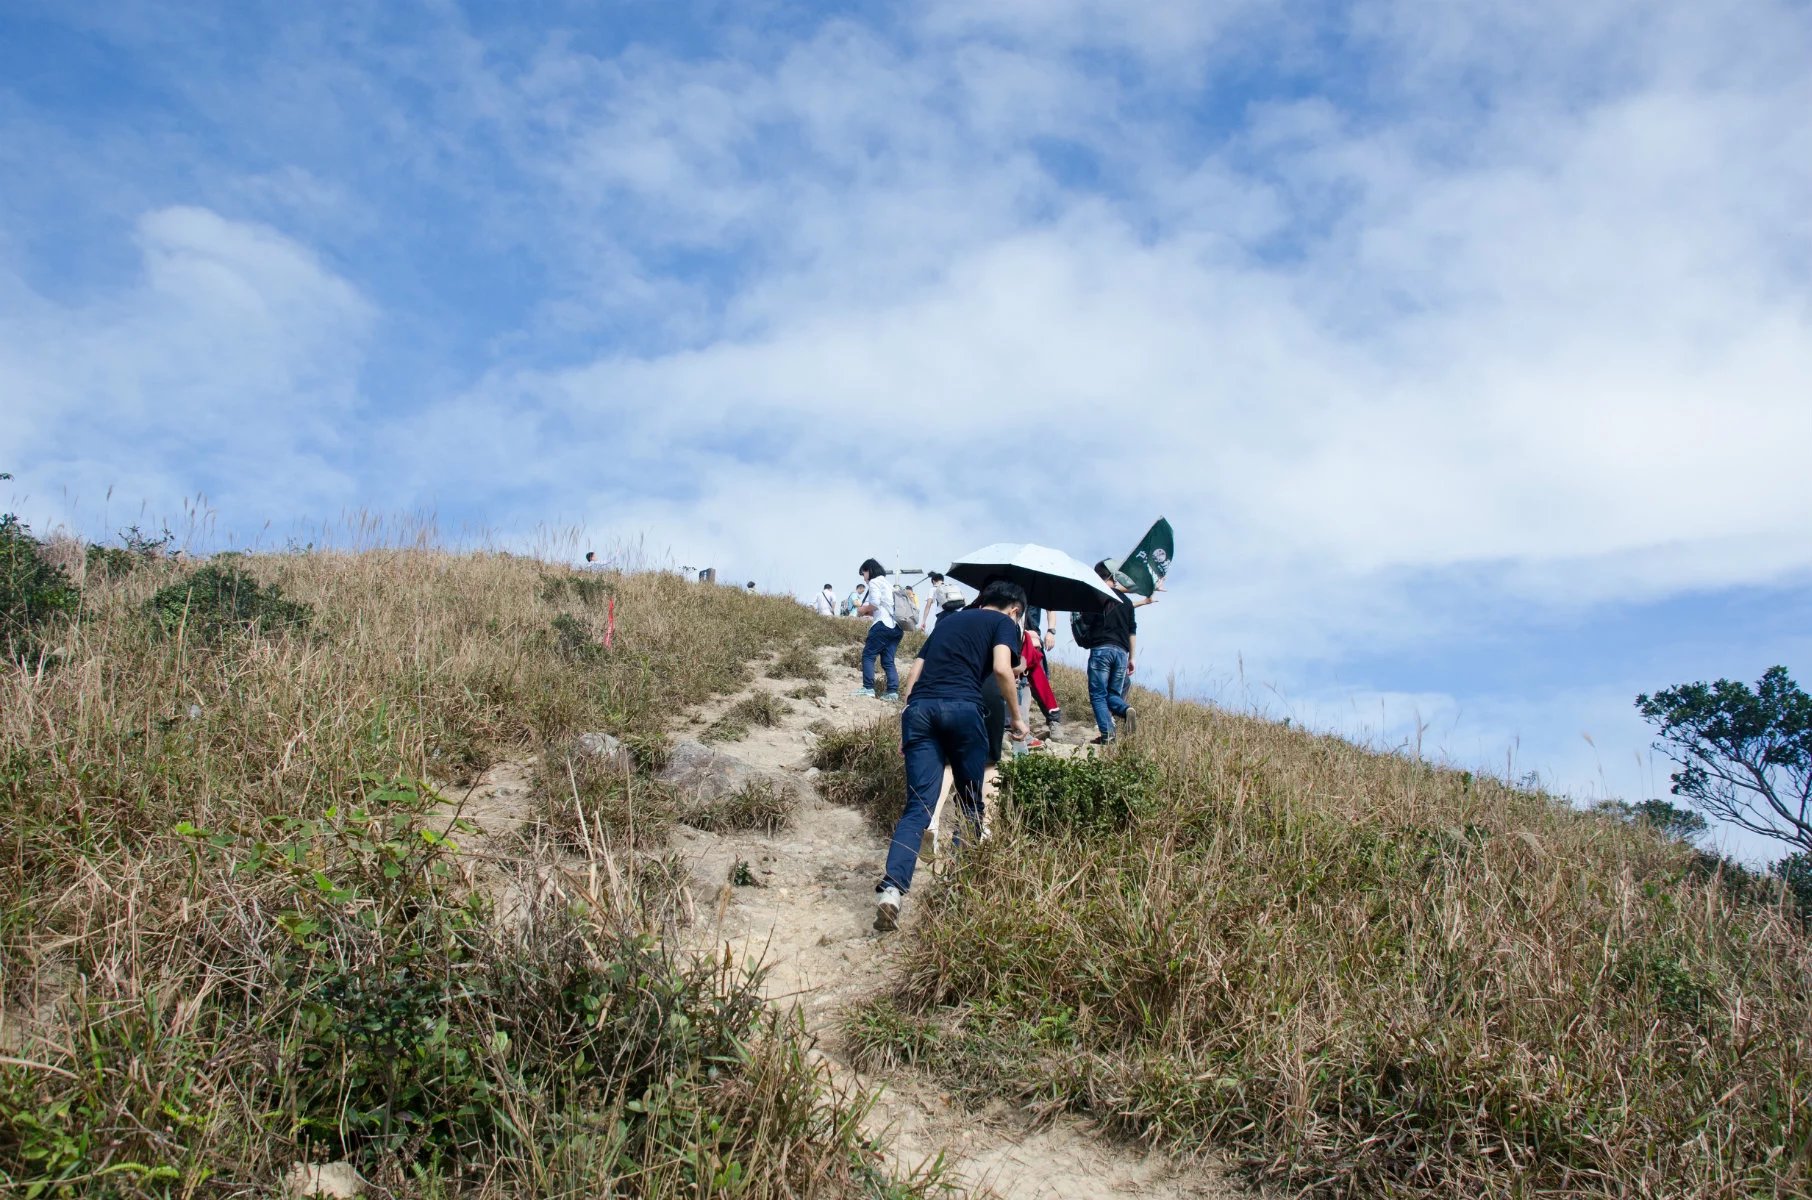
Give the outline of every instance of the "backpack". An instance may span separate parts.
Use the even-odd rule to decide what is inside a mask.
[[[920,606],[913,588],[895,586],[893,590],[892,614],[898,626],[904,630],[917,630],[920,626]]]
[[[1103,622],[1103,614],[1077,612],[1071,614],[1070,625],[1072,636],[1078,647],[1084,649],[1093,649],[1100,638]]]

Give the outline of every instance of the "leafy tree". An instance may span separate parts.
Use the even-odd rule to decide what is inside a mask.
[[[1690,843],[1706,833],[1709,827],[1706,818],[1697,812],[1657,798],[1634,803],[1612,800],[1600,804],[1596,809],[1625,822],[1646,824],[1666,837]]]
[[[1681,767],[1672,776],[1672,791],[1703,813],[1751,832],[1785,842],[1803,852],[1812,850],[1812,699],[1794,683],[1783,666],[1767,670],[1753,690],[1743,683],[1722,679],[1710,684],[1696,682],[1637,698],[1638,711],[1660,732],[1656,748]]]

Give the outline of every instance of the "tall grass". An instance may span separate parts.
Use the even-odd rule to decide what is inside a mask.
[[[345,1157],[394,1196],[924,1195],[934,1184],[888,1179],[856,1127],[866,1100],[838,1093],[808,1057],[804,1035],[761,1005],[756,980],[650,937],[648,875],[671,865],[616,841],[645,786],[567,777],[571,806],[552,794],[557,772],[541,770],[541,812],[573,811],[580,833],[553,827],[521,846],[519,902],[505,921],[487,895],[470,890],[451,800],[486,766],[504,755],[562,762],[574,732],[602,729],[654,754],[675,711],[739,685],[770,645],[838,641],[845,631],[795,605],[655,574],[582,575],[503,555],[459,556],[420,550],[254,557],[223,564],[281,589],[289,617],[280,629],[249,617],[202,635],[188,568],[162,562],[86,581],[79,620],[51,634],[47,666],[0,668],[0,1182],[28,1196],[266,1195],[290,1162]],[[661,813],[637,835],[658,850]],[[613,599],[616,625],[610,648],[600,644]]]
[[[1704,873],[1701,859],[1679,843],[1488,780],[1252,719],[1140,695],[1141,731],[1128,750],[1157,773],[1129,831],[1034,832],[1007,806],[993,840],[963,857],[949,882],[928,887],[887,995],[853,1017],[851,1033],[873,1061],[916,1061],[983,1095],[1004,1090],[1037,1107],[1090,1110],[1130,1133],[1181,1150],[1230,1149],[1249,1171],[1307,1196],[1746,1197],[1812,1194],[1805,1158],[1812,1122],[1812,945],[1784,908]]]

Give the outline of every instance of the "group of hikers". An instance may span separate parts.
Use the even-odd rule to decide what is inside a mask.
[[[1046,655],[1056,646],[1056,613],[1029,606],[1025,589],[1005,579],[987,583],[972,602],[942,574],[931,572],[932,593],[920,618],[916,597],[895,582],[880,561],[870,557],[859,568],[862,584],[851,596],[848,614],[869,622],[861,657],[861,685],[854,694],[902,703],[901,744],[907,783],[906,803],[890,841],[885,872],[877,887],[876,930],[895,930],[903,897],[910,888],[922,837],[932,822],[948,767],[960,810],[955,838],[982,827],[984,773],[1001,755],[1004,738],[1023,748],[1039,747],[1024,711],[1022,683],[1044,714],[1047,738],[1057,733],[1064,719],[1049,678]],[[1093,744],[1110,744],[1136,727],[1136,714],[1126,698],[1137,663],[1137,608],[1154,598],[1136,593],[1111,559],[1096,563],[1095,572],[1115,598],[1101,614],[1077,614],[1071,630],[1087,653],[1089,697],[1098,732]],[[902,682],[895,657],[908,626],[929,626],[929,635]],[[817,602],[819,612],[838,613],[830,584]]]

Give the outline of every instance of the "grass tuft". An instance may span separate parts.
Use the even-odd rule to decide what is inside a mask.
[[[791,823],[798,806],[797,789],[779,780],[758,776],[749,780],[740,787],[710,801],[700,809],[685,816],[685,823],[700,829],[723,832],[747,830],[773,834],[784,831]]]
[[[901,758],[897,719],[885,718],[867,725],[841,731],[823,725],[811,762],[823,772],[817,781],[821,795],[832,803],[859,809],[867,818],[871,829],[884,836],[890,835],[903,807],[906,787],[903,762]]]
[[[808,681],[821,681],[827,676],[814,648],[803,643],[794,643],[779,653],[768,669],[768,676],[779,679],[798,679]]]
[[[753,726],[768,728],[778,727],[790,710],[782,699],[769,692],[758,692],[737,702],[726,714],[728,718]]]

